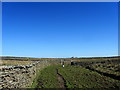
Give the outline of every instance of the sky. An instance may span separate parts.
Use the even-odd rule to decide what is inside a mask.
[[[2,2],[119,2],[119,0],[2,0]]]
[[[62,57],[64,58],[73,57],[96,57],[113,56],[117,56],[118,54],[118,3],[116,2],[3,2],[2,13],[2,56],[8,56],[29,57],[36,57],[43,58],[47,57],[52,58],[58,58]]]

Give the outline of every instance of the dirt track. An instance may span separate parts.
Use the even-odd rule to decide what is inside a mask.
[[[58,78],[57,78],[59,83],[59,87],[62,88],[66,89],[66,87],[65,82],[66,84],[64,77],[63,79],[62,75],[59,74],[58,69],[56,69],[57,74]]]

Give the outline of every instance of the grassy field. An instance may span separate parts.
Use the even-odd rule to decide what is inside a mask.
[[[32,63],[36,61],[48,61],[49,63],[56,64],[61,62],[61,58],[35,58],[21,57],[0,57],[0,66],[5,65],[24,65]],[[67,61],[66,63],[68,63]],[[70,62],[69,61],[69,63],[70,63]]]
[[[41,88],[60,88],[59,83],[58,79],[57,81],[57,75],[56,70],[57,68],[59,73],[64,79],[64,80],[66,88],[120,88],[120,82],[119,80],[115,80],[111,78],[101,75],[99,73],[92,71],[89,70],[79,66],[76,66],[66,65],[64,68],[59,65],[57,66],[50,66],[46,68],[39,72],[38,78],[35,80],[32,86],[32,87]]]
[[[1,67],[3,65],[24,65],[32,63],[34,61],[23,61],[11,60],[13,61],[9,60],[1,60],[0,63]]]
[[[99,64],[95,64],[88,66],[91,68],[98,71],[105,73],[112,74],[116,76],[119,76],[120,78],[120,63],[107,63],[109,64],[103,63],[105,64],[97,63]]]
[[[78,88],[107,88],[114,87],[112,88],[116,87],[120,87],[120,81],[115,80],[111,78],[103,76],[97,73],[98,72],[91,71],[82,67],[76,66],[68,66],[70,65],[66,66],[65,68],[60,67],[59,70],[60,74],[65,78],[66,82],[66,83],[69,89],[70,88],[72,87],[75,88],[73,87]]]
[[[93,58],[39,58],[35,58],[17,57],[3,57],[4,59],[0,61],[0,66],[5,65],[22,65],[29,64],[35,62],[35,60],[49,60],[49,63],[52,65],[50,66],[45,68],[37,73],[37,75],[31,87],[32,88],[120,88],[120,57],[115,57]],[[56,65],[61,63],[61,59],[62,60],[65,62],[65,66],[64,68],[60,65]],[[75,62],[79,62],[76,64],[70,65],[71,61]],[[56,60],[58,61],[55,61]],[[114,77],[116,78],[113,78]]]
[[[89,63],[93,62],[94,64],[94,62],[109,61],[109,60],[112,61],[110,60],[116,61],[114,60],[120,59],[120,57],[98,57],[84,58],[37,58],[23,57],[0,57],[1,61],[0,59],[0,65],[13,65],[11,64],[15,65],[18,64],[16,65],[21,64],[27,64],[28,62],[28,64],[35,60],[49,60],[50,61],[55,60],[59,61],[63,60],[66,62],[64,63],[70,64],[71,61],[80,62],[88,62],[86,63],[90,62]]]

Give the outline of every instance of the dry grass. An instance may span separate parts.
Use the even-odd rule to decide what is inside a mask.
[[[105,61],[110,60],[120,60],[120,58],[116,57],[112,58],[113,57],[109,58],[110,57],[106,58],[84,58],[82,59],[78,58],[74,58],[70,60],[73,61],[77,61],[75,62],[86,61],[84,62],[88,61],[86,62],[91,61],[89,62],[94,61],[103,61],[107,60]]]
[[[0,65],[24,65],[32,63],[34,61],[23,61],[11,60],[0,60]]]

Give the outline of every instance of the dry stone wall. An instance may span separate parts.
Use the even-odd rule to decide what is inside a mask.
[[[41,69],[42,69],[47,66],[52,64],[54,64],[49,61],[37,61],[29,65],[24,65],[8,66],[0,66],[0,89],[5,88],[24,88],[29,87],[32,83],[35,77],[37,72]],[[54,62],[55,63],[57,64],[58,63]]]

